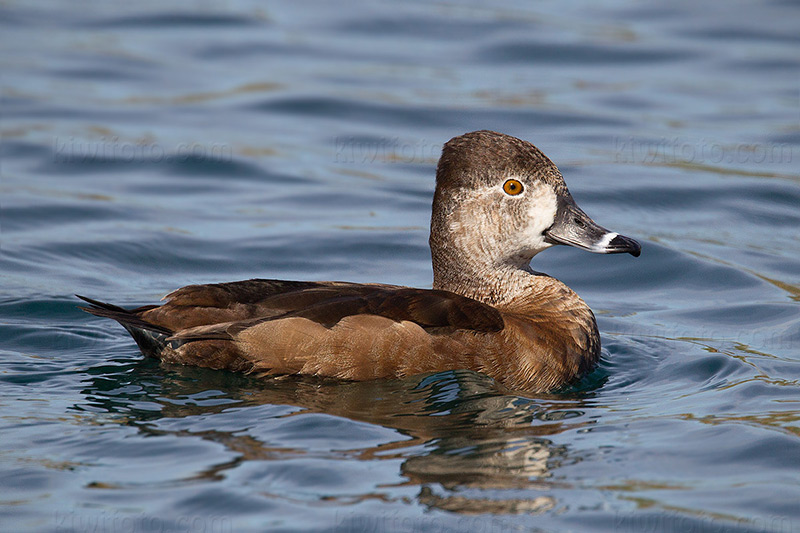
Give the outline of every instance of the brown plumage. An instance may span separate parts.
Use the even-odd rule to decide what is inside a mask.
[[[449,140],[438,165],[430,238],[434,269],[434,289],[428,290],[388,285],[329,282],[301,282],[257,279],[227,283],[185,286],[166,296],[166,304],[128,310],[83,297],[90,305],[85,311],[119,321],[131,334],[143,353],[169,362],[242,372],[257,375],[305,374],[352,380],[389,378],[461,368],[483,372],[509,387],[543,392],[567,384],[590,370],[599,358],[600,341],[593,313],[573,291],[554,278],[532,271],[527,264],[536,253],[554,244],[564,243],[602,253],[628,252],[638,256],[638,243],[599,227],[575,205],[557,168],[532,144],[498,133],[481,130]],[[517,183],[503,189],[509,178]]]

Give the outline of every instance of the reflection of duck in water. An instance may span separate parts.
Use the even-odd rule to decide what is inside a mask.
[[[169,362],[246,372],[254,375],[301,374],[356,380],[400,377],[459,368],[481,372],[512,388],[544,392],[575,380],[592,368],[599,358],[600,341],[594,316],[588,306],[571,289],[554,278],[530,270],[531,257],[554,244],[566,244],[599,253],[640,253],[639,243],[598,226],[576,206],[557,167],[531,143],[495,132],[477,131],[446,142],[437,170],[430,239],[434,274],[433,290],[374,284],[256,280],[184,287],[168,295],[166,304],[129,310],[87,299],[90,313],[115,319],[129,331],[143,352]]]
[[[417,487],[416,500],[424,506],[469,514],[482,512],[515,513],[543,512],[555,507],[551,470],[574,460],[566,447],[552,443],[552,436],[584,426],[580,402],[563,395],[534,400],[512,395],[483,375],[467,371],[446,372],[397,380],[342,383],[299,376],[269,380],[267,385],[245,377],[171,365],[166,369],[147,364],[130,373],[130,367],[98,367],[99,376],[84,390],[94,410],[119,411],[125,421],[146,435],[164,435],[215,442],[236,455],[225,462],[215,458],[203,471],[196,472],[191,479],[224,482],[239,467],[268,473],[273,466],[306,457],[384,463],[398,482],[369,487],[367,493],[356,490],[340,497],[344,505],[363,498],[394,498],[408,493],[404,486]],[[336,422],[335,416],[372,425],[368,440],[356,431],[352,437],[340,434],[343,422]],[[269,492],[275,488],[266,486],[258,491],[273,499],[287,496]],[[311,448],[306,433],[310,423],[315,429]],[[120,390],[136,391],[129,399]],[[159,403],[161,410],[153,410],[153,403]],[[148,406],[141,411],[136,406],[143,403]]]

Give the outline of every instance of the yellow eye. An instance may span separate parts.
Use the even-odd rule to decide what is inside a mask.
[[[523,186],[521,182],[515,179],[509,179],[504,183],[503,188],[504,192],[511,196],[515,196],[520,194],[523,190]]]

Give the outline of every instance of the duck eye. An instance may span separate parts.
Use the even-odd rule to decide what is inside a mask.
[[[509,179],[503,184],[503,189],[506,194],[513,196],[519,195],[523,190],[523,186],[521,182],[515,179]]]

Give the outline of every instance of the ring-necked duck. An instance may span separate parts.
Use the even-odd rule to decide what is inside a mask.
[[[600,355],[600,339],[593,313],[576,293],[558,280],[529,268],[532,257],[552,245],[565,244],[598,253],[641,253],[638,242],[600,227],[575,204],[557,167],[531,143],[492,131],[477,131],[454,138],[445,144],[437,168],[430,237],[434,276],[432,290],[389,285],[334,282],[303,282],[260,279],[184,287],[166,295],[166,303],[128,310],[87,298],[89,314],[116,319],[130,333],[144,354],[169,362],[242,372],[260,376],[303,374],[354,380],[388,378],[461,368],[482,372],[512,388],[546,392],[579,378],[594,366]]]

